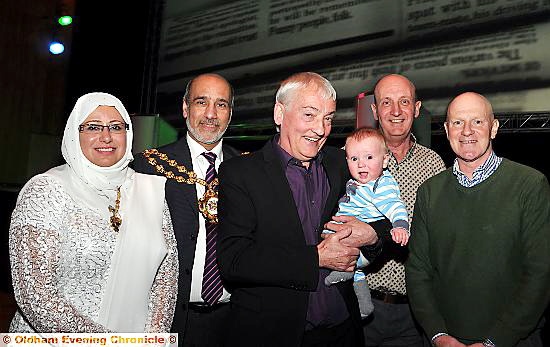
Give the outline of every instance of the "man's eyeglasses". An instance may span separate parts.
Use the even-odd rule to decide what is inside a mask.
[[[87,123],[85,124],[79,125],[79,132],[90,134],[97,134],[102,133],[104,128],[107,128],[110,133],[115,134],[121,134],[126,132],[129,128],[129,124],[123,123],[114,123],[107,125],[98,124],[94,123]]]

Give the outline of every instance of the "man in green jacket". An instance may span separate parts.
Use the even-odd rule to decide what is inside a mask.
[[[550,298],[550,187],[545,176],[536,170],[497,156],[492,149],[491,140],[495,138],[499,123],[494,117],[491,105],[483,95],[469,92],[459,95],[449,104],[445,128],[450,145],[457,157],[452,167],[428,180],[418,190],[411,233],[410,254],[406,266],[407,289],[413,312],[435,346],[542,346],[540,320]]]

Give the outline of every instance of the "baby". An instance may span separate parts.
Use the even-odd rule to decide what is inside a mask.
[[[337,216],[344,215],[353,216],[362,221],[368,223],[386,218],[390,220],[393,227],[390,232],[393,241],[403,246],[407,244],[410,235],[407,210],[401,199],[398,184],[390,173],[386,169],[389,159],[388,151],[383,136],[378,130],[369,128],[360,128],[351,133],[347,138],[345,147],[348,166],[352,178],[346,183],[346,195],[340,198]],[[368,265],[368,261],[360,254],[355,273],[334,271],[325,279],[325,284],[330,285],[342,281],[353,279],[355,292],[359,302],[361,316],[365,317],[374,311],[369,288],[366,282],[365,275],[361,269]],[[322,233],[330,233],[333,231],[325,230]]]

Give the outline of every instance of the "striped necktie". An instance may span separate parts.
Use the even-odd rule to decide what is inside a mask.
[[[206,235],[206,251],[205,264],[203,276],[201,296],[204,301],[210,305],[214,305],[220,298],[223,292],[223,288],[216,259],[216,250],[217,224],[212,223],[205,219]],[[212,182],[217,176],[215,166],[216,154],[209,152],[205,152],[201,154],[208,160],[209,164],[206,174],[205,182],[209,183]]]

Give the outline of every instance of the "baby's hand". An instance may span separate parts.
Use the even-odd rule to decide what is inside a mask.
[[[401,246],[405,246],[408,242],[409,238],[409,234],[407,230],[403,228],[393,228],[390,232],[392,236],[393,241],[401,245]]]

